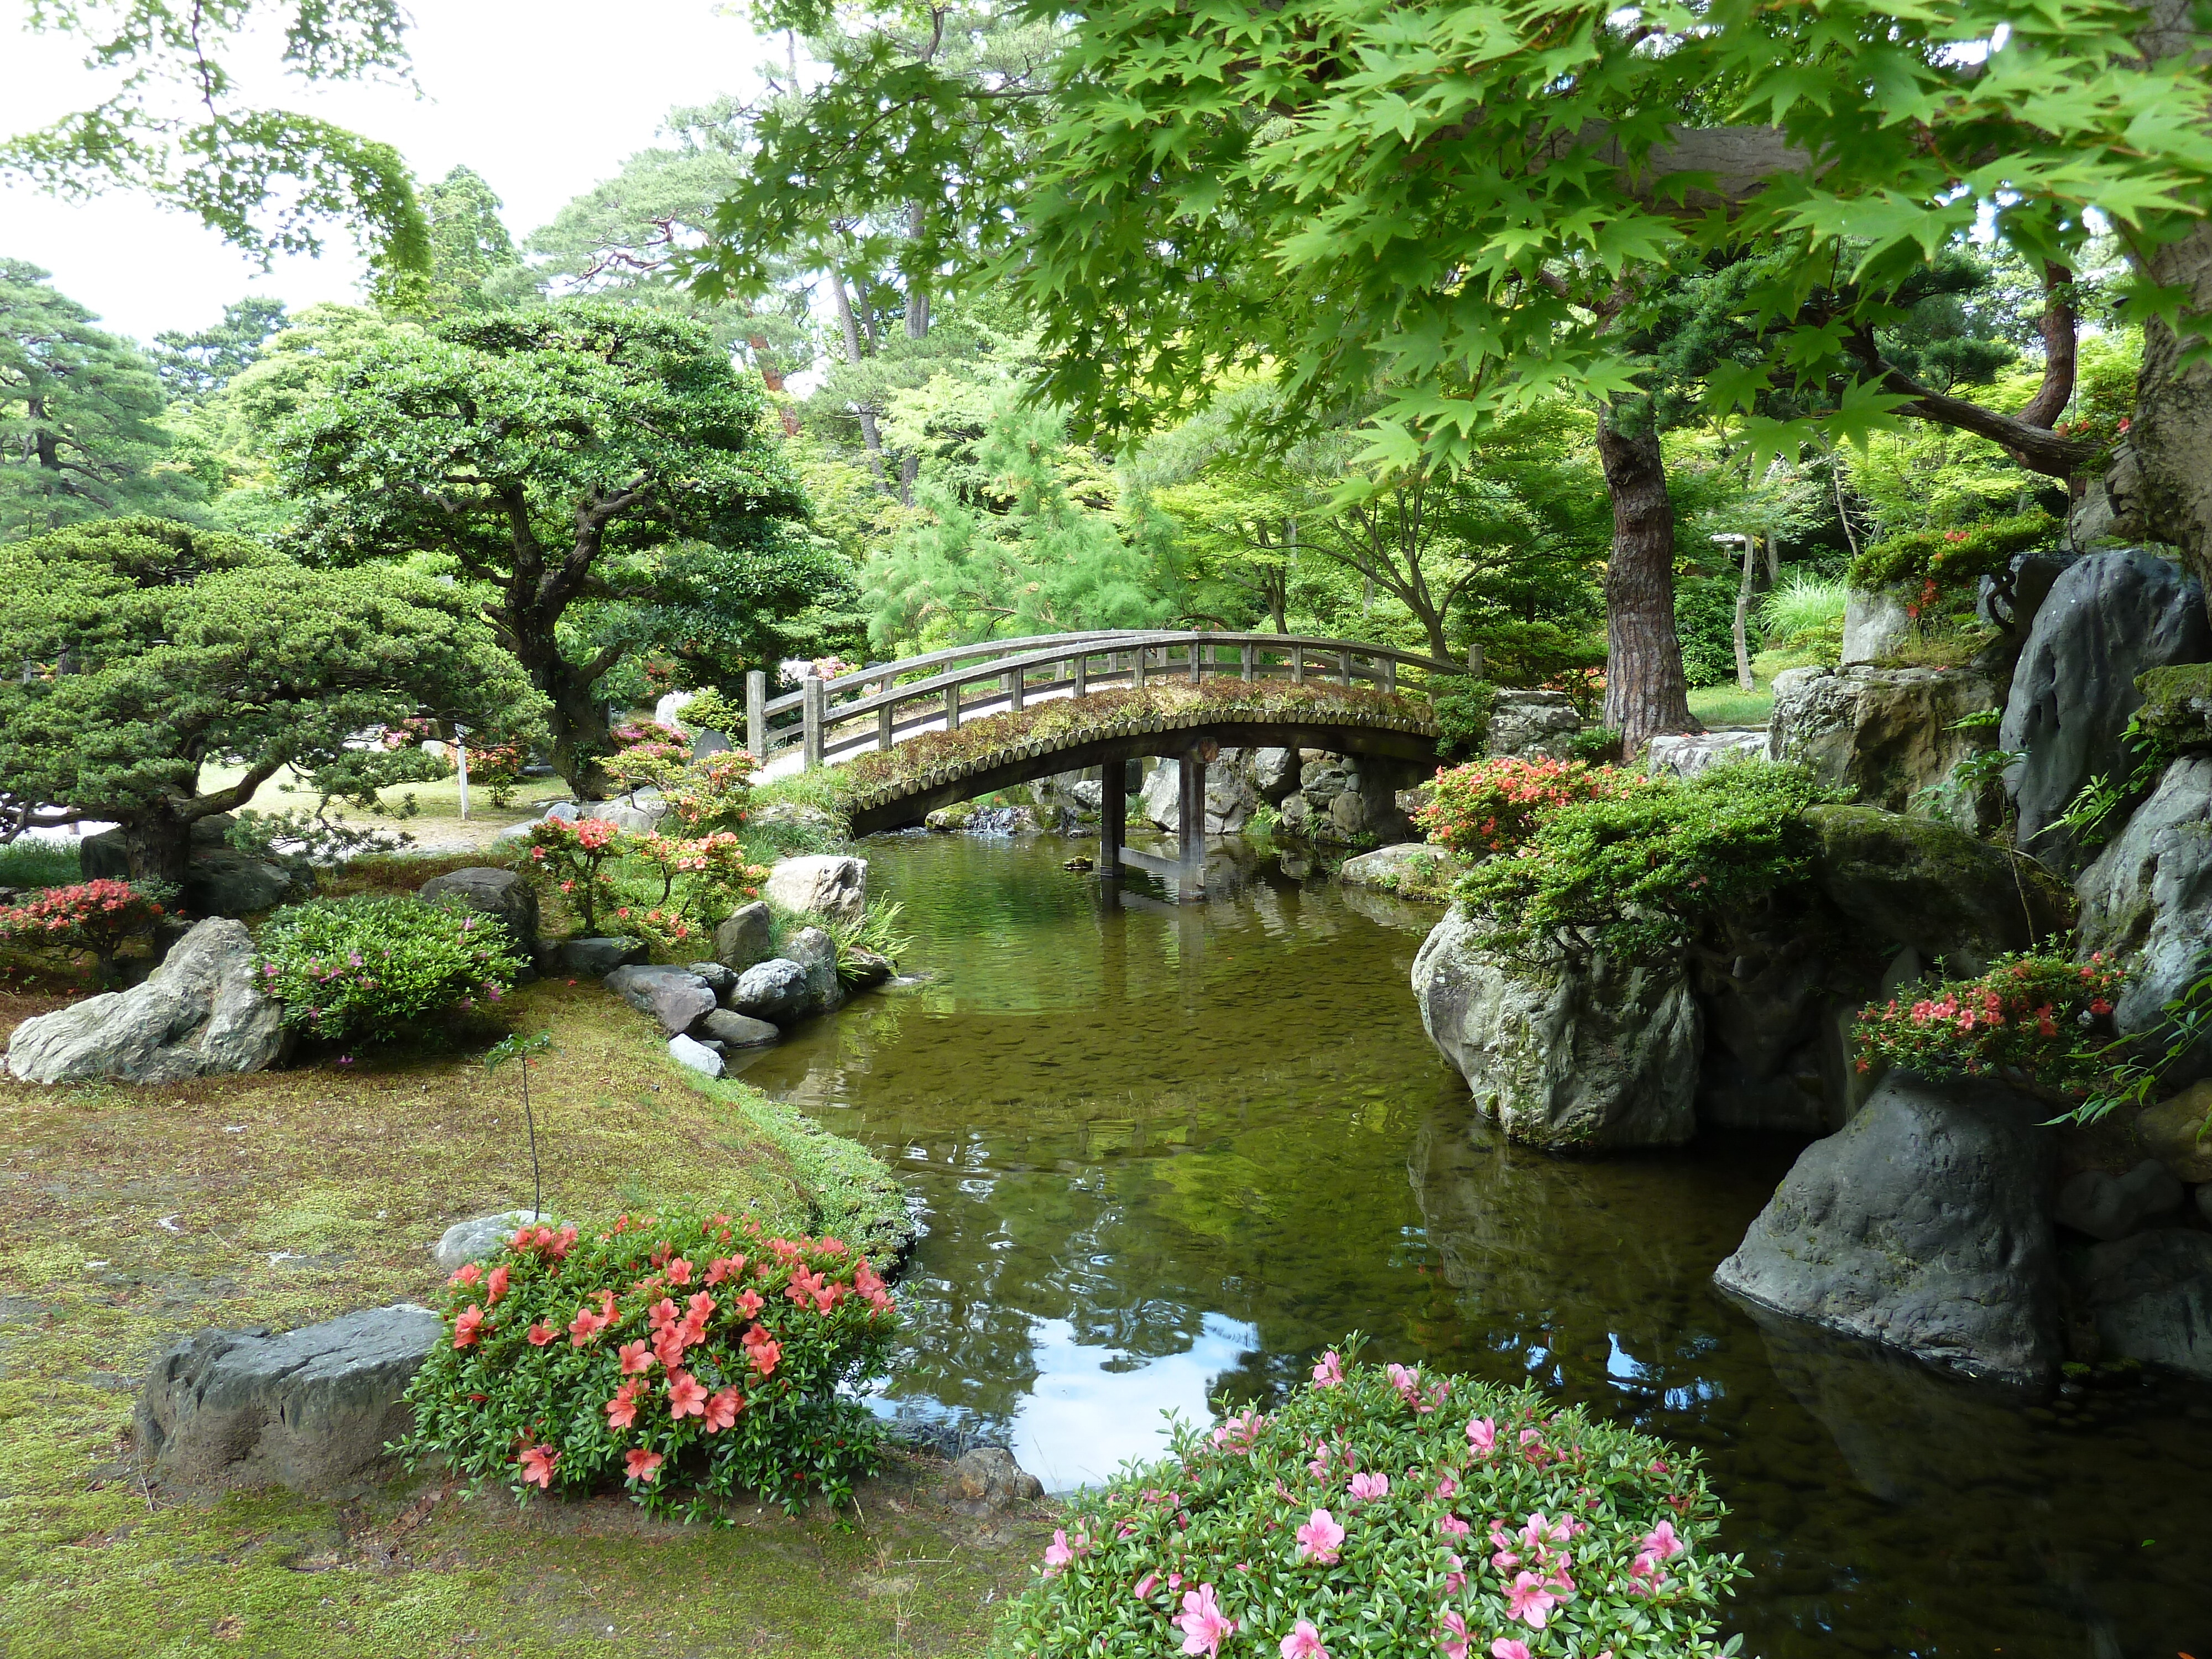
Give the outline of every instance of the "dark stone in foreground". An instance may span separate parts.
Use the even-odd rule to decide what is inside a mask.
[[[506,927],[521,955],[534,955],[538,946],[539,906],[537,894],[528,881],[514,871],[488,867],[468,867],[434,878],[417,890],[422,902],[434,903],[450,895],[474,911],[494,917]]]
[[[655,1017],[669,1036],[687,1033],[701,1018],[716,1007],[716,995],[702,980],[685,969],[665,966],[635,965],[622,967],[606,975],[604,985],[635,1008]]]
[[[374,1477],[384,1459],[384,1445],[405,1435],[412,1421],[403,1392],[444,1329],[440,1316],[427,1308],[404,1304],[356,1312],[277,1336],[264,1330],[206,1330],[179,1341],[154,1364],[137,1404],[133,1427],[141,1455],[163,1481],[187,1486],[281,1486],[305,1492],[331,1492]]]
[[[587,938],[570,940],[559,947],[555,958],[562,971],[580,978],[603,978],[625,964],[643,963],[647,955],[647,947],[636,940],[621,938]]]
[[[1715,1271],[1720,1287],[1768,1309],[1893,1347],[1972,1377],[2039,1388],[2054,1379],[2061,1354],[2056,1255],[2050,1194],[2052,1155],[2049,1137],[2034,1127],[2037,1108],[1999,1088],[1937,1090],[1908,1073],[1894,1073],[1843,1130],[1806,1148],[1736,1252]]]
[[[702,1036],[734,1048],[770,1045],[781,1040],[781,1032],[775,1024],[730,1010],[718,1010],[707,1015],[696,1027]]]

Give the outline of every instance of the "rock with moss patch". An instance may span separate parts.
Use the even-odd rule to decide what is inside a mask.
[[[806,969],[796,962],[777,957],[755,965],[742,974],[729,998],[729,1006],[738,1012],[781,1025],[790,1024],[803,1017],[808,994]]]
[[[495,918],[503,925],[525,955],[534,955],[538,950],[539,906],[537,894],[531,884],[515,871],[487,866],[465,868],[432,878],[418,890],[418,897],[430,904],[449,897],[471,909]]]
[[[2188,663],[2151,669],[2137,677],[2136,686],[2142,701],[2135,715],[2136,723],[2144,732],[2164,740],[2179,750],[2212,749],[2212,663]]]
[[[143,1386],[134,1419],[134,1438],[148,1466],[166,1483],[199,1488],[279,1486],[313,1494],[342,1494],[380,1476],[386,1467],[386,1446],[409,1433],[413,1420],[404,1392],[445,1328],[438,1314],[416,1304],[362,1310],[279,1335],[263,1329],[204,1331],[179,1342],[155,1361]]]
[[[2000,747],[2027,755],[2006,779],[2016,805],[2020,840],[2045,859],[2069,854],[2072,840],[2057,819],[2093,775],[2124,773],[2124,731],[2144,697],[2136,682],[2147,671],[2177,664],[2201,663],[2212,654],[2212,625],[2208,625],[2201,586],[2175,564],[2142,549],[2125,549],[2085,556],[2062,573],[2036,617],[2014,678],[1999,737]]]
[[[2189,755],[2171,764],[2151,797],[2075,882],[2081,905],[2081,951],[2119,956],[2129,971],[2114,1012],[2115,1028],[2124,1036],[2147,1032],[2164,1024],[2166,1005],[2196,979],[2206,939],[2212,934],[2212,755]],[[2167,1073],[2167,1082],[2182,1085],[2212,1073],[2212,1041],[2185,1054]]]
[[[1770,759],[1804,765],[1822,782],[1847,789],[1856,801],[1899,813],[1915,808],[1976,830],[1994,824],[1996,813],[1978,798],[1945,794],[1941,789],[1959,763],[1989,746],[1990,733],[1954,729],[1960,719],[1998,707],[2001,689],[1991,678],[1976,670],[1850,665],[1837,670],[1813,667],[1786,671],[1774,678],[1775,703],[1766,739]]]
[[[2027,949],[2036,941],[2068,931],[2073,924],[2074,902],[2070,890],[2034,860],[1982,842],[1950,825],[1853,805],[1814,807],[1805,815],[1820,842],[1812,873],[1814,884],[1845,920],[1881,942],[1913,946],[1926,959],[1943,957],[1960,971],[1978,974],[1997,953]]]
[[[626,938],[602,937],[571,939],[560,945],[553,954],[556,963],[561,970],[580,978],[600,979],[626,965],[643,963],[648,952],[642,942]]]
[[[1765,757],[1770,744],[1767,732],[1755,729],[1723,729],[1692,734],[1662,734],[1650,738],[1643,754],[1644,769],[1653,775],[1687,779],[1698,776],[1716,765]]]
[[[1423,842],[1403,842],[1347,859],[1337,873],[1346,885],[1377,887],[1408,897],[1443,901],[1448,897],[1452,885],[1465,866],[1449,851]]]
[[[1492,704],[1484,741],[1485,755],[1493,757],[1548,758],[1564,760],[1571,757],[1573,742],[1583,724],[1571,699],[1565,692],[1504,688],[1497,692]]]
[[[1892,1075],[1844,1128],[1807,1148],[1715,1279],[1724,1290],[1778,1312],[1899,1349],[1969,1376],[2031,1387],[2052,1382],[2061,1357],[2057,1275],[2050,1194],[2053,1149],[2035,1104],[1994,1087],[1935,1087],[1901,1072]]]
[[[2157,1159],[2179,1180],[2191,1183],[2212,1182],[2212,1082],[2200,1081],[2179,1094],[2145,1109],[2138,1115],[2133,1128],[2135,1144],[2146,1156]]]
[[[1415,959],[1412,977],[1425,1031],[1467,1082],[1480,1112],[1516,1141],[1559,1152],[1671,1145],[1688,1140],[1695,1132],[1694,1095],[1703,1037],[1703,1018],[1680,963],[1563,964],[1540,977],[1481,950],[1477,923],[1457,906],[1430,933]]]
[[[773,914],[765,901],[756,900],[739,908],[716,927],[714,935],[715,960],[738,975],[750,968],[775,956]],[[717,988],[726,998],[728,991]]]
[[[952,1466],[945,1491],[948,1507],[959,1513],[978,1516],[1006,1514],[1042,1496],[1042,1483],[1022,1469],[1010,1451],[999,1446],[975,1447],[964,1453]]]
[[[784,957],[799,966],[805,975],[805,996],[796,1017],[807,1018],[836,1011],[848,998],[838,973],[838,949],[831,936],[820,928],[806,927],[786,939],[782,947]]]
[[[1884,590],[1865,591],[1852,588],[1848,592],[1840,660],[1848,665],[1871,665],[1884,662],[1902,648],[1916,631],[1917,624],[1899,595]]]
[[[811,915],[840,921],[857,921],[866,908],[868,868],[866,860],[843,854],[812,854],[780,860],[773,867],[763,890],[764,898],[786,911],[799,915]]]

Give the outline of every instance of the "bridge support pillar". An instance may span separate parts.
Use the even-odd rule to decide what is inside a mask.
[[[1098,864],[1100,876],[1108,883],[1118,885],[1121,878],[1127,813],[1126,772],[1127,763],[1115,760],[1101,766],[1100,851]]]
[[[1202,750],[1192,750],[1178,757],[1178,848],[1181,873],[1179,897],[1196,897],[1194,890],[1203,862],[1206,817],[1206,780],[1207,758]]]

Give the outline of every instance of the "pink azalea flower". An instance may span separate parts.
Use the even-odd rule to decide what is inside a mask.
[[[1464,1589],[1467,1582],[1462,1557],[1452,1553],[1446,1557],[1448,1568],[1444,1579],[1444,1590],[1446,1595],[1455,1595]]]
[[[1339,1560],[1339,1552],[1346,1536],[1344,1528],[1335,1522],[1330,1511],[1323,1507],[1312,1510],[1309,1522],[1296,1530],[1301,1557],[1322,1565],[1334,1565]]]
[[[1325,1352],[1322,1358],[1312,1369],[1311,1375],[1314,1385],[1322,1389],[1340,1385],[1344,1380],[1341,1358],[1336,1350],[1331,1349]]]
[[[1281,1659],[1331,1659],[1316,1630],[1310,1621],[1301,1619],[1296,1622],[1292,1632],[1282,1639],[1279,1648]]]
[[[1455,1514],[1447,1513],[1439,1522],[1440,1529],[1448,1535],[1455,1537],[1468,1534],[1472,1529],[1468,1523]]]
[[[1354,1501],[1366,1501],[1383,1498],[1389,1494],[1389,1484],[1388,1476],[1380,1473],[1363,1473],[1352,1475],[1349,1484],[1350,1497]]]
[[[1138,1600],[1146,1600],[1160,1582],[1157,1572],[1148,1572],[1134,1587],[1133,1594]]]
[[[1073,1563],[1077,1552],[1070,1546],[1065,1528],[1055,1528],[1051,1544],[1045,1550],[1044,1561],[1048,1574],[1058,1572]]]
[[[523,1480],[549,1490],[560,1455],[550,1445],[540,1444],[527,1448],[521,1455],[520,1461]]]
[[[1506,1589],[1509,1616],[1522,1620],[1533,1628],[1540,1629],[1547,1625],[1550,1610],[1561,1598],[1554,1593],[1534,1573],[1522,1571]]]
[[[1466,1659],[1469,1644],[1468,1632],[1462,1615],[1455,1610],[1448,1610],[1442,1614],[1442,1622],[1447,1632],[1439,1638],[1448,1659]]]
[[[1669,1559],[1683,1551],[1686,1547],[1678,1537],[1670,1522],[1662,1519],[1655,1528],[1640,1540],[1642,1550],[1662,1560]]]
[[[1172,1622],[1184,1632],[1182,1652],[1187,1656],[1217,1656],[1222,1641],[1238,1629],[1237,1622],[1224,1616],[1218,1605],[1214,1588],[1209,1583],[1202,1583],[1194,1590],[1183,1595],[1182,1611]]]
[[[1530,1650],[1525,1643],[1517,1639],[1500,1637],[1493,1640],[1490,1651],[1493,1659],[1530,1659]]]
[[[1455,1497],[1459,1490],[1458,1483],[1448,1474],[1440,1480],[1435,1492],[1435,1495],[1438,1501],[1448,1502]]]
[[[1472,1449],[1479,1455],[1487,1456],[1492,1453],[1496,1446],[1497,1425],[1493,1419],[1486,1417],[1471,1419],[1468,1424],[1466,1432]]]

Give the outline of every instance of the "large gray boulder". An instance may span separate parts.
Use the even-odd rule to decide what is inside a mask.
[[[669,1035],[684,1033],[718,1006],[714,992],[703,980],[684,969],[657,965],[632,965],[620,968],[605,976],[604,986],[641,1012],[653,1015]]]
[[[501,921],[525,955],[534,955],[538,948],[539,906],[536,890],[526,878],[514,871],[486,866],[465,868],[432,878],[418,890],[418,897],[430,904],[448,898]]]
[[[1588,965],[1560,964],[1540,976],[1479,950],[1474,921],[1455,906],[1431,933],[1415,959],[1412,977],[1425,1031],[1468,1083],[1482,1115],[1499,1124],[1511,1139],[1560,1152],[1667,1145],[1686,1141],[1695,1133],[1694,1095],[1704,1027],[1700,1011],[1680,964],[1614,963],[1601,958]]]
[[[781,1031],[773,1024],[728,1009],[719,1009],[703,1018],[697,1029],[700,1037],[719,1042],[730,1048],[772,1045],[781,1040]]]
[[[1571,699],[1563,692],[1536,690],[1500,689],[1494,697],[1486,733],[1485,751],[1488,757],[1547,757],[1563,760],[1571,757],[1572,741],[1581,730],[1582,721]]]
[[[334,1495],[382,1473],[386,1444],[404,1436],[412,1425],[404,1391],[444,1330],[441,1317],[428,1308],[405,1304],[359,1311],[277,1336],[264,1329],[203,1331],[174,1345],[155,1362],[143,1388],[135,1413],[134,1432],[140,1454],[165,1482],[189,1487],[282,1486],[310,1493]]]
[[[1042,1496],[1042,1482],[1021,1468],[1009,1450],[994,1445],[969,1449],[951,1467],[945,1489],[946,1507],[969,1516],[1007,1514]]]
[[[1890,592],[1851,590],[1847,598],[1841,660],[1846,665],[1875,665],[1888,659],[1911,639],[1917,625],[1901,597]]]
[[[2185,1091],[2140,1112],[2133,1126],[2133,1139],[2137,1148],[2148,1157],[2157,1160],[2180,1181],[2192,1184],[2212,1182],[2212,1133],[2208,1133],[2209,1115],[2212,1115],[2212,1082],[2198,1082]]]
[[[2212,936],[2212,754],[2183,756],[2170,765],[2154,793],[2075,881],[2081,908],[2079,951],[2120,956],[2130,969],[2114,1012],[2115,1028],[2124,1036],[2145,1032],[2164,1023],[2164,1006],[2194,979],[2206,939]],[[2166,1079],[2173,1085],[2192,1081],[2212,1072],[2212,1042],[2183,1055]]]
[[[21,1081],[52,1085],[101,1078],[142,1084],[177,1082],[197,1077],[260,1071],[276,1061],[283,1050],[283,1007],[262,990],[250,936],[241,922],[213,917],[194,925],[143,983],[124,992],[101,994],[21,1023],[13,1033],[7,1053],[8,1070]]]
[[[1298,750],[1273,746],[1255,748],[1249,751],[1247,769],[1254,787],[1264,801],[1276,805],[1297,787],[1301,762]]]
[[[751,967],[775,955],[772,913],[765,901],[756,900],[741,907],[716,927],[713,939],[715,959],[740,975]]]
[[[1230,835],[1241,830],[1264,799],[1252,780],[1244,751],[1228,747],[1205,767],[1206,835]],[[1147,820],[1170,834],[1180,833],[1180,763],[1175,757],[1165,758],[1147,775],[1140,793],[1141,809]]]
[[[2183,1227],[2148,1231],[2089,1249],[2069,1277],[2077,1304],[2094,1324],[2105,1356],[2151,1362],[2212,1381],[2212,1234]]]
[[[2058,1224],[2104,1242],[2116,1241],[2138,1232],[2154,1219],[2168,1217],[2181,1207],[2187,1193],[2181,1181],[2157,1158],[2148,1158],[2118,1176],[2102,1170],[2088,1170],[2074,1176],[2058,1189],[2054,1216]]]
[[[649,951],[642,942],[628,938],[601,937],[572,939],[562,944],[555,953],[555,961],[562,970],[579,978],[600,979],[627,964],[643,963]]]
[[[2037,614],[2014,677],[1999,736],[2000,747],[2027,755],[2006,777],[2017,807],[2019,842],[2045,859],[2069,855],[2071,840],[2056,821],[2091,775],[2124,770],[2121,736],[2142,698],[2136,678],[2148,669],[2212,657],[2212,636],[2199,584],[2168,561],[2137,548],[2084,556],[2061,573]]]
[[[1715,1271],[1717,1284],[1749,1302],[1853,1336],[1884,1344],[1968,1376],[2039,1388],[2053,1380],[2061,1356],[2057,1266],[2050,1194],[2053,1152],[2036,1105],[1996,1087],[1936,1089],[1909,1073],[1893,1073],[1844,1128],[1807,1148],[1735,1253]]]
[[[615,824],[619,830],[635,834],[655,834],[672,807],[658,789],[647,787],[598,805],[591,815]]]
[[[1417,841],[1393,844],[1347,859],[1338,872],[1340,880],[1347,886],[1372,886],[1415,897],[1441,900],[1447,898],[1451,886],[1467,866],[1449,849]]]
[[[807,970],[796,962],[779,957],[758,963],[741,975],[729,998],[729,1008],[749,1017],[781,1025],[791,1024],[804,1017],[808,1000]]]
[[[790,913],[817,915],[841,921],[860,920],[866,905],[867,861],[850,855],[814,854],[781,860],[774,866],[763,891],[768,901]]]
[[[1840,669],[1811,667],[1786,671],[1774,678],[1775,703],[1765,740],[1769,759],[1802,764],[1824,783],[1849,789],[1856,801],[1901,813],[1915,808],[1976,830],[1995,818],[1981,800],[1953,798],[1941,789],[1957,764],[1988,745],[1984,736],[1954,729],[1960,718],[1997,707],[2001,689],[1992,678],[1976,670],[1848,665]]]
[[[1644,769],[1650,773],[1686,779],[1698,775],[1715,765],[1766,756],[1769,737],[1764,729],[1723,729],[1694,734],[1662,734],[1649,740],[1643,756]]]
[[[799,965],[805,974],[806,999],[799,1017],[805,1018],[835,1011],[847,1000],[847,993],[837,971],[838,956],[835,940],[823,930],[808,927],[799,930],[784,942],[785,958]]]
[[[712,1078],[719,1078],[724,1073],[723,1056],[718,1048],[680,1033],[669,1038],[668,1046],[669,1055],[679,1064]]]

